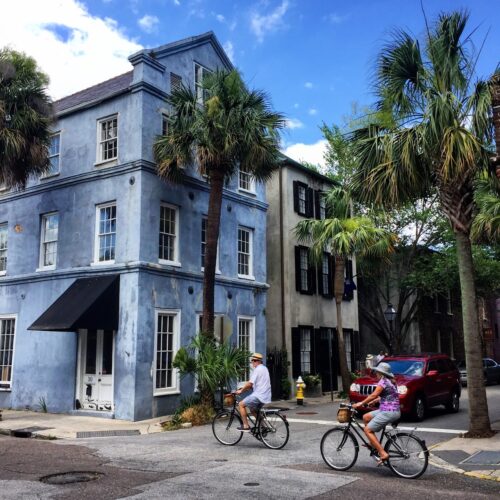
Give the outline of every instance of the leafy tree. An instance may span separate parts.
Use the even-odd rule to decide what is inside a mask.
[[[449,221],[455,237],[461,288],[465,347],[470,399],[469,424],[469,437],[492,435],[485,389],[483,385],[482,358],[470,234],[474,213],[474,182],[479,171],[487,169],[490,155],[488,149],[492,136],[492,128],[489,114],[491,101],[488,83],[481,81],[473,82],[475,62],[471,52],[471,37],[464,34],[469,16],[465,11],[439,15],[435,24],[427,27],[424,44],[402,30],[396,32],[392,40],[383,48],[377,62],[377,80],[375,86],[379,100],[376,108],[392,113],[393,125],[373,124],[356,131],[353,136],[357,169],[354,180],[354,188],[363,200],[387,206],[399,206],[416,199],[421,199],[434,190],[438,193],[440,208]]]
[[[325,196],[325,202],[327,218],[322,220],[310,219],[304,220],[298,223],[295,229],[295,233],[299,241],[308,242],[311,246],[311,255],[314,261],[320,263],[325,249],[331,252],[335,261],[333,281],[333,291],[336,305],[339,360],[343,391],[347,394],[351,381],[347,363],[343,333],[342,310],[342,301],[344,289],[345,260],[352,255],[380,257],[385,256],[392,251],[394,241],[392,235],[384,229],[377,228],[368,217],[351,216],[351,202],[348,192],[338,186],[331,189]]]
[[[223,186],[238,172],[238,168],[243,169],[257,180],[264,181],[271,177],[281,158],[279,147],[279,130],[285,126],[285,120],[282,115],[271,110],[269,100],[264,92],[247,89],[238,70],[218,70],[208,75],[202,82],[204,103],[200,104],[197,95],[192,89],[182,86],[172,92],[167,101],[171,109],[167,135],[158,138],[154,145],[154,153],[158,166],[158,175],[170,181],[181,181],[184,167],[189,166],[196,159],[198,171],[207,177],[210,187],[207,221],[207,236],[204,268],[202,333],[213,337],[214,325],[214,300],[216,260],[220,223]]]
[[[9,188],[15,187],[24,188],[30,175],[39,175],[45,173],[49,167],[48,147],[50,143],[50,125],[52,121],[52,112],[51,101],[47,93],[48,77],[39,70],[34,59],[24,54],[10,49],[0,49],[0,156],[2,160],[0,164],[0,183]]]
[[[191,374],[195,375],[202,399],[202,404],[213,405],[214,395],[217,390],[229,387],[231,383],[241,378],[244,374],[249,365],[250,352],[235,346],[228,341],[219,343],[214,339],[201,334],[194,338],[188,347],[181,347],[174,358],[173,367],[179,370],[182,377]]]

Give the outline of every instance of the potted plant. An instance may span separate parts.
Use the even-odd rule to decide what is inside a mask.
[[[320,374],[306,374],[303,378],[305,385],[306,383],[305,393],[305,397],[318,397],[322,395],[322,380]]]

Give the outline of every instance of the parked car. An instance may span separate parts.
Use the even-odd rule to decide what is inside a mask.
[[[500,365],[494,360],[490,358],[483,358],[483,364],[484,380],[485,384],[491,384],[500,383]],[[467,373],[465,361],[458,362],[458,367],[460,374],[460,380],[462,385],[465,386],[467,385]]]
[[[430,407],[443,404],[448,411],[455,413],[459,411],[461,391],[460,375],[456,366],[448,356],[443,354],[419,354],[415,355],[396,355],[384,357],[383,361],[388,363],[395,376],[399,394],[402,414],[411,415],[420,422],[425,418],[426,410]],[[373,392],[378,380],[369,372],[364,376],[356,379],[351,385],[349,395],[351,402],[360,402]]]

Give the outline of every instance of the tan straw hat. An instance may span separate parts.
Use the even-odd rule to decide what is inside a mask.
[[[254,353],[251,355],[251,359],[255,359],[261,361],[263,360],[263,355],[259,353]]]

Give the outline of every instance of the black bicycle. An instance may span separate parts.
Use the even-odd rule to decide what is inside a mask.
[[[338,414],[338,421],[347,425],[331,429],[324,434],[320,446],[323,459],[328,466],[335,470],[344,471],[352,467],[356,462],[359,451],[359,445],[355,435],[359,437],[374,459],[379,460],[378,453],[364,437],[362,428],[356,419],[356,411],[351,404],[341,404]],[[384,427],[381,432],[379,440],[382,445],[385,437],[384,450],[389,454],[389,458],[385,463],[399,477],[410,479],[416,479],[424,473],[428,466],[429,452],[424,441],[416,436],[411,432],[403,432],[397,431],[397,423],[392,425],[392,429],[388,430]]]
[[[273,449],[281,449],[287,444],[289,437],[289,425],[287,421],[286,416],[281,414],[284,409],[274,408],[262,408],[257,411],[257,416],[248,415],[249,422],[252,424],[250,428],[250,433],[267,447]],[[236,428],[243,425],[242,421],[237,405],[237,399],[234,393],[226,396],[226,400],[230,398],[230,407],[221,409],[215,416],[212,423],[212,429],[215,437],[222,445],[236,445],[242,438],[244,432]]]

